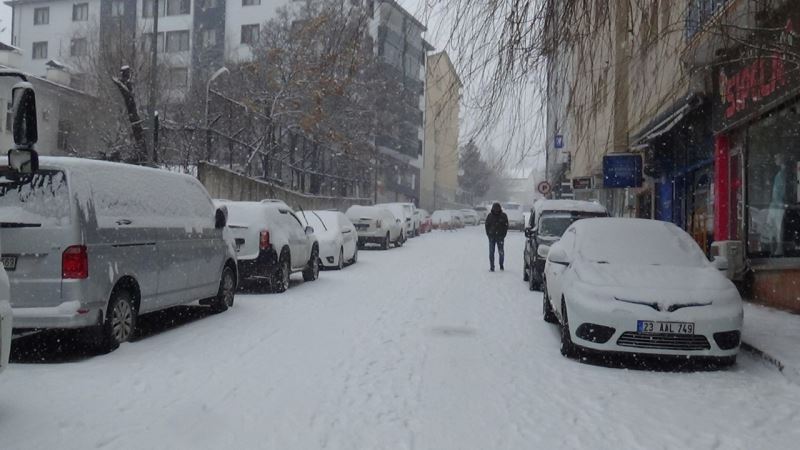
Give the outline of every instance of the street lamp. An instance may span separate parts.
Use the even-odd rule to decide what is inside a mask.
[[[214,72],[208,80],[206,86],[205,113],[206,135],[206,159],[210,161],[211,155],[211,133],[209,119],[209,102],[210,90],[211,84],[215,79],[224,74],[229,74],[230,72],[228,68],[223,66]]]

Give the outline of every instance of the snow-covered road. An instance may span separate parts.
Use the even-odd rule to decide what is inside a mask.
[[[565,359],[560,355],[557,329],[541,320],[541,296],[528,291],[521,279],[523,236],[513,232],[506,241],[506,272],[488,273],[485,236],[476,228],[451,233],[438,231],[413,240],[400,250],[359,252],[359,263],[340,272],[324,272],[316,283],[296,282],[287,293],[278,295],[238,295],[234,309],[213,317],[186,308],[143,321],[146,336],[105,356],[86,357],[73,347],[30,354],[41,345],[57,346],[54,338],[28,337],[15,343],[17,363],[0,376],[0,449],[77,449],[100,448],[143,449],[369,449],[700,448],[753,449],[793,448],[800,440],[800,389],[759,361],[743,353],[734,369],[718,372],[669,373],[599,367]]]

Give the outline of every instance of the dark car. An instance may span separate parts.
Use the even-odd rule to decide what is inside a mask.
[[[559,240],[566,229],[574,222],[580,219],[595,217],[608,217],[608,212],[602,205],[593,202],[569,200],[540,200],[534,206],[531,212],[530,218],[525,230],[526,241],[524,255],[523,280],[528,282],[530,290],[541,290],[545,260],[540,254],[540,247],[546,246],[547,248]]]

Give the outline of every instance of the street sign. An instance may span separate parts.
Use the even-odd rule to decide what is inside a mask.
[[[592,177],[576,177],[572,179],[572,186],[573,190],[583,190],[592,188]]]
[[[635,154],[610,154],[603,157],[603,187],[608,188],[642,187],[642,160],[641,155]]]
[[[555,135],[554,142],[554,148],[557,149],[562,149],[564,144],[563,135]]]
[[[551,186],[549,182],[545,181],[543,181],[537,184],[537,190],[540,194],[545,195],[549,194],[551,190]]]

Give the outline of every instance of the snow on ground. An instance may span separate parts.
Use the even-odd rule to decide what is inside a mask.
[[[766,353],[767,357],[776,359],[783,366],[783,374],[800,386],[800,352],[798,352],[798,342],[800,342],[800,316],[757,304],[745,303],[745,323],[743,333],[743,340],[749,344]]]
[[[85,357],[78,349],[42,353],[46,361],[38,362],[28,352],[52,337],[30,336],[15,342],[18,362],[0,376],[0,449],[85,449],[90,448],[169,449],[265,448],[274,449],[370,449],[705,448],[748,449],[793,448],[800,439],[800,389],[762,362],[743,353],[734,369],[718,372],[672,373],[626,370],[582,364],[560,356],[557,328],[541,321],[541,296],[528,291],[521,279],[523,236],[513,231],[506,242],[506,272],[488,273],[487,243],[479,227],[452,232],[435,232],[410,241],[401,249],[360,252],[358,264],[341,272],[322,272],[320,280],[308,284],[297,281],[285,295],[238,295],[234,309],[212,317],[186,309],[142,321],[147,336],[105,356]]]

